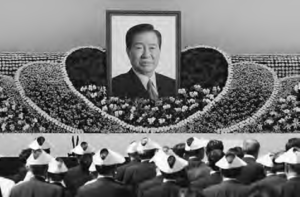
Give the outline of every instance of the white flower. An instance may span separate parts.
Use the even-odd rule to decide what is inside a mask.
[[[107,106],[103,106],[102,109],[102,111],[108,111],[108,107]]]
[[[205,96],[211,100],[215,99],[214,98],[214,96],[215,95],[209,94]]]
[[[160,124],[162,124],[166,121],[165,120],[164,118],[160,118],[159,121]]]
[[[145,110],[149,110],[150,109],[150,105],[146,105],[144,108]]]
[[[270,115],[275,116],[279,114],[275,111],[271,111],[270,114]]]
[[[209,94],[210,92],[210,90],[208,89],[203,89],[203,93],[205,94]]]
[[[143,117],[139,117],[141,118],[138,118],[137,122],[141,122],[143,119]]]
[[[154,107],[150,110],[154,111],[158,111],[159,110],[158,107]]]
[[[181,100],[176,100],[175,103],[176,104],[178,105],[179,104],[183,101]]]
[[[134,117],[133,113],[132,115],[131,113],[129,118],[131,121]]]
[[[294,107],[294,111],[298,113],[300,113],[300,107],[296,107],[295,109]]]
[[[199,85],[194,85],[194,89],[198,91],[201,90],[201,86]]]
[[[2,86],[1,88],[0,86],[0,92],[4,91],[3,90]]]
[[[101,100],[101,105],[105,105],[106,103],[106,98],[105,98]]]
[[[285,112],[283,113],[289,114],[290,112],[291,111],[287,109],[282,111]]]
[[[166,117],[167,119],[171,119],[172,117],[172,115],[168,115],[167,113]]]
[[[195,100],[194,99],[190,99],[186,102],[191,103],[195,103]]]
[[[198,96],[198,92],[194,91],[195,92],[191,92],[189,93],[190,97],[194,97]]]
[[[294,89],[296,93],[300,92],[300,81],[298,84],[294,86]]]
[[[296,101],[297,100],[296,96],[290,95],[287,97],[287,101]]]
[[[92,91],[93,90],[93,86],[91,85],[89,85],[88,88],[88,90]]]
[[[97,89],[96,85],[94,85],[92,86],[93,90],[96,90]]]
[[[164,104],[163,109],[168,109],[172,107],[168,104],[166,105],[165,106]]]
[[[178,89],[178,93],[181,94],[186,94],[186,90],[184,89]]]
[[[175,98],[173,97],[169,97],[169,100],[172,102],[176,101],[175,100]]]
[[[286,101],[286,99],[282,98],[280,98],[279,101],[281,103],[285,103]]]
[[[133,113],[136,109],[137,108],[133,106],[132,108],[131,106],[130,112],[132,112]]]
[[[181,112],[182,111],[181,108],[175,108],[173,109],[177,112]]]
[[[271,119],[268,119],[264,122],[270,125],[274,123],[275,122]]]
[[[25,131],[29,129],[30,127],[31,126],[27,124],[23,126],[22,130]]]
[[[3,131],[7,130],[6,129],[6,125],[8,124],[4,123],[1,125],[2,132]]]
[[[153,122],[157,119],[154,117],[150,118],[147,119],[149,124],[153,124]]]
[[[287,121],[283,118],[282,118],[277,122],[281,123],[281,124],[286,122]]]
[[[185,112],[188,108],[188,107],[184,105],[183,107],[182,105],[182,112]]]

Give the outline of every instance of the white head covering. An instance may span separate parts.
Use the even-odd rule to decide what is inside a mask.
[[[44,137],[41,136],[37,138],[31,143],[30,143],[28,147],[33,150],[44,149],[49,149],[51,148],[50,144],[46,141]]]
[[[204,139],[200,138],[202,139],[195,138],[197,137],[194,137],[190,138],[186,141],[185,146],[185,151],[191,151],[206,147],[208,142],[208,140]]]
[[[237,156],[234,154],[226,154],[225,156],[216,163],[216,166],[222,169],[230,169],[239,168],[247,165],[247,163],[245,162]]]
[[[68,170],[64,162],[63,161],[63,160],[55,158],[53,158],[49,164],[48,171],[49,173],[58,174],[64,173],[68,171]]]
[[[162,151],[158,151],[154,160],[155,163],[159,170],[165,173],[170,174],[178,172],[182,170],[188,165],[188,161],[185,160],[179,157],[171,152],[170,153],[166,153]]]
[[[101,165],[107,166],[112,165],[121,164],[125,162],[125,158],[120,154],[109,149],[104,148],[96,153],[93,157],[93,161],[94,165],[96,165],[103,166]]]
[[[147,150],[158,149],[162,148],[161,147],[159,144],[151,140],[150,138],[146,137],[144,138],[138,143],[137,147],[137,151],[140,153],[142,153]]]
[[[53,158],[53,157],[45,152],[46,151],[41,150],[40,151],[36,151],[36,152],[31,154],[27,160],[26,164],[27,166],[34,165],[48,165],[50,163]]]
[[[128,154],[132,154],[137,152],[138,143],[136,141],[132,141],[134,142],[131,142],[129,146],[127,148],[126,153]]]
[[[279,156],[275,161],[277,163],[281,163],[296,164],[300,164],[300,149],[296,147],[293,147],[291,148],[286,152]]]
[[[71,150],[71,153],[74,153],[78,155],[82,155],[90,153],[94,152],[93,151],[91,147],[90,147],[88,143],[84,142],[81,142],[83,143],[77,145],[75,148]],[[86,146],[83,145],[86,144]]]
[[[270,168],[274,166],[273,160],[274,156],[274,155],[273,153],[269,153],[265,155],[259,158],[258,158],[256,162],[262,164],[263,166],[270,167]]]
[[[96,167],[94,163],[95,162],[92,162],[89,168],[89,171],[92,172],[96,172],[97,170],[96,171]]]

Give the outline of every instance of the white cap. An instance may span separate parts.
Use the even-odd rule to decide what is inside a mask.
[[[258,158],[256,162],[262,164],[263,166],[270,167],[270,168],[274,166],[273,160],[274,156],[274,155],[273,153],[269,153],[265,155],[259,158]]]
[[[78,155],[82,155],[94,152],[92,150],[92,148],[87,144],[89,143],[83,142],[82,143],[77,145],[75,148],[71,150],[71,153],[74,153]]]
[[[89,168],[89,171],[92,172],[98,171],[96,169],[95,163],[94,165],[94,162],[92,162]]]
[[[35,152],[31,154],[27,160],[26,164],[27,166],[34,165],[48,165],[51,161],[53,158],[53,157],[45,152],[46,151],[41,150],[39,151],[35,151]]]
[[[277,163],[281,163],[296,164],[300,164],[300,149],[296,147],[293,147],[291,148],[286,152],[279,156],[275,161]]]
[[[208,140],[204,139],[200,138],[202,139],[195,138],[197,137],[194,137],[190,138],[186,141],[185,146],[185,151],[191,151],[206,147],[208,142]]]
[[[136,141],[132,141],[134,142],[131,142],[129,146],[127,148],[126,153],[128,154],[132,154],[137,152],[138,143]]]
[[[140,153],[142,153],[147,150],[157,149],[161,149],[161,146],[157,143],[151,140],[150,138],[146,137],[144,138],[138,143],[137,147],[137,151]]]
[[[30,143],[28,147],[33,150],[44,149],[49,149],[51,148],[50,144],[46,141],[44,137],[41,136],[37,138],[31,143]]]
[[[216,166],[222,169],[230,169],[239,168],[247,165],[247,163],[245,162],[237,156],[234,154],[226,154],[225,156],[216,163]]]
[[[109,149],[104,148],[96,153],[93,157],[93,161],[94,165],[96,165],[103,166],[101,165],[107,166],[112,165],[121,164],[125,162],[125,158],[120,154]]]
[[[182,170],[188,165],[188,161],[185,160],[181,158],[176,155],[171,153],[169,154],[162,151],[156,155],[155,163],[159,170],[165,173],[170,174],[178,172]]]
[[[68,171],[68,170],[65,164],[62,159],[54,158],[53,158],[49,164],[48,171],[49,173],[58,174],[64,173]]]

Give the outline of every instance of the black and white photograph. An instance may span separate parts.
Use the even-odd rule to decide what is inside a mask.
[[[160,97],[171,96],[176,95],[179,66],[180,34],[180,12],[170,11],[125,11],[107,11],[108,61],[107,65],[111,71],[107,77],[112,77],[110,87],[111,91],[111,95],[124,98],[145,98],[156,99]]]
[[[286,0],[225,0],[42,0],[0,0],[0,197],[203,197],[300,197],[300,190],[300,1]]]

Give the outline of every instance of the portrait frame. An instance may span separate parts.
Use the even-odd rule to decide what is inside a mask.
[[[112,78],[125,71],[125,67],[127,68],[130,63],[129,58],[126,61],[124,53],[126,54],[125,35],[128,29],[133,26],[144,23],[148,23],[153,25],[155,29],[160,30],[158,31],[164,30],[164,32],[161,32],[162,36],[162,47],[159,65],[158,64],[157,68],[162,70],[164,69],[170,71],[166,73],[161,74],[167,74],[168,77],[175,79],[175,90],[176,94],[179,87],[180,81],[180,65],[181,43],[181,11],[166,11],[158,10],[160,11],[146,10],[106,10],[106,55],[108,90],[108,96],[115,96],[112,92]],[[126,66],[125,65],[122,69],[117,62],[125,62]],[[173,36],[165,36],[165,31],[174,31],[170,33]],[[116,36],[115,31],[117,28],[118,32],[125,32],[119,34],[122,36]],[[170,40],[165,41],[169,45],[164,45],[164,36]],[[118,50],[123,50],[122,55],[118,56]],[[121,42],[121,46],[119,46],[119,42],[114,40],[119,40],[123,39]],[[165,27],[167,25],[172,26],[172,28]],[[165,64],[168,66],[159,66]],[[116,69],[116,65],[118,65],[118,69]],[[161,29],[156,27],[161,26]],[[115,43],[118,43],[117,48]],[[122,25],[123,21],[125,25]],[[165,29],[162,29],[163,26]],[[154,21],[150,22],[147,21]]]

